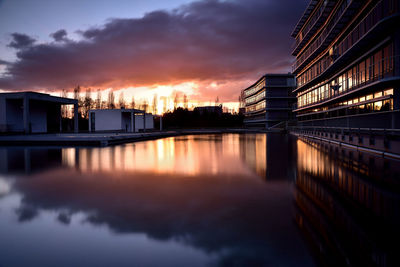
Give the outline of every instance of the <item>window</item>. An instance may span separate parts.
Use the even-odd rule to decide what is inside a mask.
[[[352,85],[353,87],[352,78],[352,69],[350,69],[347,73],[347,89],[351,89]]]
[[[374,111],[380,111],[382,108],[382,101],[376,101],[378,102],[374,102]]]
[[[381,65],[382,53],[383,52],[379,51],[375,53],[374,58],[374,77],[377,78],[382,75],[382,69],[380,65]]]
[[[384,92],[385,97],[387,95],[393,95],[393,89],[388,89],[384,91]]]
[[[359,65],[360,81],[360,82],[362,85],[365,81],[365,61],[362,61]]]

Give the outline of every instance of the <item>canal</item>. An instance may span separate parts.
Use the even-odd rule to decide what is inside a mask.
[[[174,137],[101,148],[0,147],[0,266],[227,266],[400,266],[399,254],[400,190],[400,162],[326,144],[313,142],[290,135],[274,134],[221,134]]]

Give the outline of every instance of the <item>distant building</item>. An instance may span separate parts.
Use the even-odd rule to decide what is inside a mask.
[[[215,113],[219,115],[222,115],[223,111],[222,109],[222,105],[217,105],[219,106],[204,106],[196,107],[195,106],[194,111],[199,113],[201,115],[205,113]]]
[[[291,92],[295,87],[294,75],[290,74],[266,74],[260,78],[257,82],[243,91],[245,113],[244,126],[271,127],[283,121],[287,121],[291,117],[292,109],[292,105],[296,99],[291,94]]]
[[[10,132],[39,133],[58,132],[62,132],[61,107],[63,105],[74,105],[74,124],[75,132],[78,132],[78,100],[53,96],[47,94],[32,92],[18,92],[16,93],[0,93],[0,132]]]
[[[394,25],[400,25],[399,0],[363,1],[338,1],[312,0],[291,35],[295,40],[292,53],[296,58],[292,70],[297,79],[297,87],[294,91],[297,97],[296,117],[300,126],[321,126],[349,128],[400,128],[400,27]]]
[[[89,110],[89,131],[95,132],[96,131],[109,131],[132,132],[137,132],[146,130],[150,129],[154,129],[154,119],[152,114],[146,113],[142,110],[134,109],[101,109],[97,110]]]

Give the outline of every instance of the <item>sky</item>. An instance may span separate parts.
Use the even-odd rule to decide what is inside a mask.
[[[205,104],[214,102],[216,98],[227,105],[235,106],[241,90],[249,86],[266,73],[288,73],[293,59],[290,48],[294,40],[289,36],[307,5],[308,0],[139,0],[0,0],[0,89],[4,91],[37,91],[58,94],[63,89],[70,91],[78,85],[96,90],[123,92],[126,99],[133,97],[150,102],[155,94],[159,98],[186,94],[192,103]]]

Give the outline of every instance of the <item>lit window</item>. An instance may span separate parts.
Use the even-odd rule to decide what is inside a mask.
[[[387,95],[393,95],[393,89],[388,89],[384,91],[384,92],[385,97]]]
[[[378,102],[374,102],[374,110],[376,111],[380,111],[382,107],[382,101],[376,101]]]

